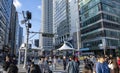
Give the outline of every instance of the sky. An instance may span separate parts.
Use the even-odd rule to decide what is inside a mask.
[[[13,4],[14,4],[18,13],[19,19],[19,23],[23,28],[24,37],[26,37],[25,33],[26,35],[26,29],[24,24],[21,24],[21,20],[23,20],[23,16],[22,13],[21,15],[22,11],[27,11],[27,10],[31,12],[32,14],[31,25],[32,23],[32,28],[30,28],[30,32],[31,31],[39,32],[40,30],[41,21],[40,23],[41,19],[41,0],[14,0]],[[40,38],[39,37],[38,33],[37,35],[30,39],[31,40],[36,38]],[[31,37],[33,34],[30,34]]]

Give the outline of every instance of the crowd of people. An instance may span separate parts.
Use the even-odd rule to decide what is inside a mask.
[[[80,63],[78,59],[78,57],[73,56],[67,57],[63,56],[63,58],[56,58],[55,55],[52,59],[52,57],[49,57],[41,56],[39,60],[38,64],[34,64],[34,62],[31,62],[31,64],[29,68],[28,69],[28,73],[37,73],[35,72],[40,73],[54,73],[52,71],[56,69],[56,65],[57,63],[60,64],[62,60],[62,63],[64,64],[62,64],[64,68],[62,68],[66,71],[64,72],[73,73],[79,73],[79,67]],[[37,69],[36,67],[37,65]],[[39,70],[38,68],[39,66]]]
[[[29,62],[26,68],[27,69],[27,73],[54,73],[51,71],[56,70],[56,65],[60,64],[62,63],[61,67],[63,67],[63,70],[67,73],[80,73],[80,65],[82,65],[83,64],[84,68],[83,66],[82,73],[120,73],[120,57],[113,57],[111,54],[110,56],[104,55],[100,55],[96,56],[85,56],[83,60],[83,62],[82,64],[81,61],[78,56],[71,56],[67,57],[67,56],[58,57],[54,56],[55,57],[50,57],[40,56],[38,63],[34,63],[34,60],[27,61]],[[3,73],[18,73],[17,61],[15,56],[11,57],[8,55],[7,55],[3,64],[3,71],[4,69]]]
[[[84,65],[85,63],[83,73],[120,73],[120,57],[113,57],[111,54],[110,56],[104,55],[98,55],[96,58],[95,56],[89,57],[85,57],[84,60]]]
[[[18,73],[17,61],[15,56],[10,57],[12,56],[8,55],[6,55],[5,60],[3,64],[3,73]]]

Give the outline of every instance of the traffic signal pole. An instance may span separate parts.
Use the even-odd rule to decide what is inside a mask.
[[[26,27],[26,32],[27,38],[26,36],[27,41],[26,39],[26,43],[25,56],[23,68],[27,67],[26,66],[27,60],[27,54],[28,46],[29,34],[29,28],[27,24]]]
[[[27,53],[28,47],[29,35],[29,28],[31,28],[31,25],[29,21],[31,18],[31,12],[27,11],[26,13],[26,17],[25,18],[24,11],[22,11],[22,12],[24,19],[25,23],[24,21],[26,28],[26,45],[25,52],[24,63],[23,68],[26,68],[27,63],[26,65],[27,61]]]

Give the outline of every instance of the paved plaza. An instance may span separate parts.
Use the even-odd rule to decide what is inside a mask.
[[[63,67],[62,62],[59,64],[57,64],[55,70],[51,70],[54,72],[52,73],[65,73],[67,72],[63,70]],[[24,67],[23,69],[23,64],[20,64],[18,68],[19,68],[19,73],[27,73],[26,69]],[[80,68],[80,73],[82,72],[84,66],[82,62],[79,67],[80,67],[79,70]],[[3,70],[1,64],[0,67],[0,73],[2,73]],[[38,63],[36,60],[35,63]]]

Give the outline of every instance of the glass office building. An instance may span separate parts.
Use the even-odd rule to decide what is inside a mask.
[[[2,49],[3,45],[7,45],[8,43],[9,31],[10,21],[11,9],[13,1],[14,0],[0,0],[0,49]]]
[[[41,31],[39,32],[46,33],[52,34],[53,32],[53,0],[42,0],[42,14],[41,25],[42,23],[41,27]],[[49,51],[49,50],[53,49],[53,37],[42,36],[44,35],[40,34],[40,35],[40,47],[45,50]]]
[[[57,33],[58,37],[55,37],[55,45],[62,46],[60,44],[64,42],[65,41],[67,41],[70,36],[70,32],[69,17],[68,2],[68,0],[54,0],[54,2],[53,6],[54,4],[53,9],[53,28],[54,28],[53,32],[56,33]]]
[[[82,48],[83,47],[85,48],[88,47],[91,49],[89,50],[105,49],[103,48],[108,49],[116,49],[119,45],[120,47],[120,0],[80,0],[79,2],[79,6],[80,19],[81,35]]]

